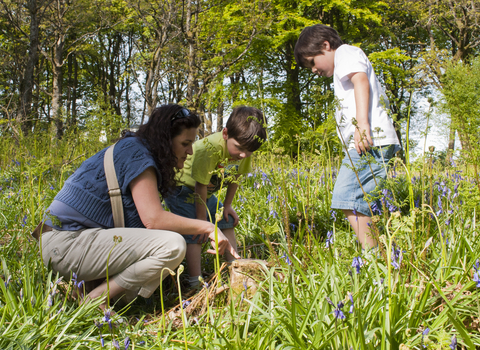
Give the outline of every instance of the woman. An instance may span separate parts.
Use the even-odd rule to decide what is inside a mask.
[[[48,218],[43,226],[42,245],[42,256],[45,264],[51,263],[52,269],[68,279],[75,272],[78,280],[91,281],[106,278],[108,258],[109,287],[106,280],[87,294],[87,300],[105,295],[108,288],[110,297],[115,297],[124,294],[149,297],[159,285],[161,272],[164,268],[175,269],[185,257],[186,245],[182,235],[194,234],[202,240],[211,239],[213,249],[208,251],[215,254],[215,240],[214,225],[207,221],[187,219],[163,210],[160,197],[165,195],[175,187],[175,168],[182,169],[187,156],[192,154],[192,147],[200,121],[199,117],[178,105],[164,105],[154,110],[147,123],[141,126],[136,133],[128,133],[117,142],[114,149],[114,163],[118,181],[122,194],[125,228],[114,228],[112,212],[103,163],[105,149],[88,159],[67,180],[47,211]],[[226,250],[238,257],[223,233],[218,230],[218,248],[220,255]],[[116,245],[117,237],[122,237],[121,242]]]

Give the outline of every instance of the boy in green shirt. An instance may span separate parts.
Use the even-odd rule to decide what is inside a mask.
[[[252,171],[251,162],[251,154],[257,150],[266,139],[266,120],[261,111],[253,107],[237,107],[232,112],[223,131],[215,133],[193,144],[193,155],[188,157],[184,164],[184,168],[178,175],[176,192],[165,199],[166,204],[173,213],[190,218],[208,220],[214,222],[217,211],[217,204],[218,200],[214,193],[220,189],[222,178],[232,174],[236,177],[242,174],[246,174]],[[223,218],[218,223],[218,227],[225,235],[234,249],[237,248],[234,228],[238,223],[239,218],[231,205],[238,186],[237,182],[229,182],[223,205],[220,201],[218,207],[223,209]],[[206,242],[206,237],[183,236],[187,243],[187,251],[186,255],[187,265],[190,276],[189,281],[192,287],[199,283],[198,278],[201,274],[201,259],[202,243]],[[227,261],[234,260],[229,252],[225,257]],[[195,198],[195,202],[191,199]]]

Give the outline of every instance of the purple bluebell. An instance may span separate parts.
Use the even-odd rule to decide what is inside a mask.
[[[395,244],[393,244],[392,249],[392,257],[391,255],[392,260],[391,262],[392,266],[396,269],[399,269],[402,259],[402,253],[400,249],[397,249]]]
[[[333,244],[333,231],[328,231],[327,233],[327,237],[325,242],[326,246],[326,248],[329,248],[331,244],[332,246]]]
[[[479,288],[480,288],[480,279],[478,273],[479,272],[475,272],[473,275],[473,281],[476,282],[476,287]]]
[[[354,257],[352,263],[352,267],[356,268],[356,273],[359,274],[360,272],[360,270],[363,265],[363,259],[362,261],[361,257]]]
[[[281,258],[284,258],[286,262],[288,265],[292,265],[292,263],[287,254],[285,253],[284,253]]]
[[[130,344],[130,338],[127,336],[124,341],[124,350],[127,350],[129,348]]]
[[[120,349],[120,347],[118,341],[114,339],[113,341],[112,339],[112,344],[116,349]]]
[[[278,218],[278,215],[276,211],[272,209],[269,214],[269,216],[273,216],[273,218]]]
[[[47,304],[48,308],[52,307],[54,302],[53,299],[52,295],[50,293],[47,298]]]
[[[107,322],[109,326],[110,329],[112,329],[111,311],[110,309],[109,309],[105,309],[104,312],[104,317],[102,319],[103,322]]]
[[[455,350],[457,347],[457,339],[455,335],[454,335],[451,340],[451,342],[449,346],[452,350]]]
[[[374,201],[373,203],[372,201],[371,208],[374,215],[376,214],[380,215],[381,214],[381,210],[379,206],[377,201]]]
[[[336,319],[342,319],[342,320],[346,318],[345,314],[343,312],[341,309],[342,309],[344,305],[343,302],[339,302],[333,313],[334,313]]]
[[[441,197],[439,196],[437,201],[438,209],[436,213],[437,217],[438,216],[443,213],[443,209],[442,204]]]
[[[426,347],[424,344],[424,337],[429,334],[430,329],[427,327],[422,333],[422,335],[421,344],[423,348],[427,348]]]
[[[480,262],[479,259],[477,259],[474,265],[473,264],[473,268],[476,270],[474,271],[478,271],[480,266]]]
[[[334,210],[330,210],[331,216],[332,217],[334,222],[336,222],[336,211]]]
[[[100,335],[100,339],[101,347],[103,348],[105,345],[104,340],[102,336],[103,335]]]
[[[183,308],[185,308],[189,305],[190,305],[191,302],[188,300],[183,300],[182,305]]]

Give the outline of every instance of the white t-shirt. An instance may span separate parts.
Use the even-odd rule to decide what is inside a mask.
[[[335,52],[334,63],[334,87],[335,95],[338,99],[340,104],[336,112],[336,120],[339,127],[337,130],[340,138],[348,145],[348,149],[354,148],[354,137],[355,127],[352,123],[352,119],[356,117],[356,108],[354,90],[354,85],[347,76],[352,73],[363,72],[367,74],[370,87],[369,116],[370,134],[375,146],[382,146],[392,144],[399,144],[399,142],[391,119],[387,113],[388,105],[388,99],[376,76],[370,61],[362,50],[356,47],[344,44],[339,47]],[[377,127],[381,129],[380,133],[375,131]]]

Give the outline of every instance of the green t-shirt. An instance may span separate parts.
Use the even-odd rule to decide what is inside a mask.
[[[227,177],[230,169],[235,168],[234,174],[246,174],[252,172],[251,160],[251,156],[240,160],[230,160],[231,156],[228,152],[226,145],[226,140],[223,139],[222,132],[217,132],[203,139],[196,141],[193,145],[193,155],[187,157],[183,169],[178,171],[177,178],[177,185],[184,185],[194,190],[196,181],[207,186],[208,197],[220,189],[221,181],[221,176],[210,173],[221,168],[225,168],[225,177]],[[225,159],[229,159],[226,164],[222,163]]]

